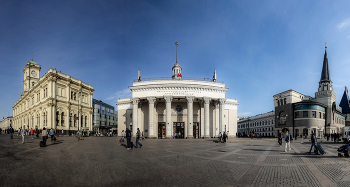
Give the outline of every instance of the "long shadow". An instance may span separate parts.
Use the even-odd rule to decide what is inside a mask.
[[[122,147],[127,148],[127,145],[125,144],[121,144],[121,146],[124,146]]]
[[[59,140],[55,141],[50,143],[52,144],[48,144],[48,142],[46,143],[46,147],[52,146],[63,143],[64,142],[62,142]]]

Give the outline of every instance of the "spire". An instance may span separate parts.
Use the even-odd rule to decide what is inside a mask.
[[[350,113],[350,106],[349,101],[350,101],[349,99],[347,87],[345,85],[345,90],[343,96],[339,105],[342,109],[342,112],[345,113]]]
[[[325,51],[323,63],[322,73],[321,76],[320,83],[324,82],[328,82],[332,81],[330,79],[330,75],[328,62],[327,49],[327,43],[325,43]]]
[[[176,64],[178,64],[178,51],[177,50],[178,42],[175,42],[176,48]]]

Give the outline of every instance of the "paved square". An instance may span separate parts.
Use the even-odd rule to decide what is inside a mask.
[[[18,135],[11,140],[8,135],[1,134],[0,139],[0,186],[339,186],[346,187],[350,186],[350,158],[338,158],[336,150],[342,144],[322,143],[327,155],[310,155],[306,153],[310,147],[310,143],[297,141],[291,142],[292,150],[285,154],[283,145],[281,148],[274,139],[232,139],[227,144],[215,143],[211,140],[142,140],[143,148],[126,151],[125,144],[120,143],[116,137],[88,137],[80,141],[73,137],[58,137],[56,142],[48,142],[48,146],[43,148],[38,147],[40,139],[32,139],[27,135],[25,144],[21,144],[21,139]]]

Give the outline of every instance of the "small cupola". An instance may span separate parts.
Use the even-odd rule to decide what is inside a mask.
[[[176,62],[172,68],[173,73],[172,78],[173,79],[179,80],[183,78],[182,77],[181,71],[182,69],[179,63],[178,62],[178,57],[177,53],[178,55],[177,50],[178,42],[175,42],[176,48]]]

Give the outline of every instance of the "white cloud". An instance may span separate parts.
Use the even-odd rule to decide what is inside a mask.
[[[238,113],[238,116],[248,116],[252,114],[252,112],[245,112],[241,113]]]
[[[350,23],[350,18],[348,19],[347,19],[342,22],[338,25],[338,29],[341,29],[347,27]]]
[[[111,100],[116,98],[120,98],[131,97],[131,93],[130,89],[126,88],[127,89],[124,89],[115,93],[114,95],[105,99],[106,100]]]

